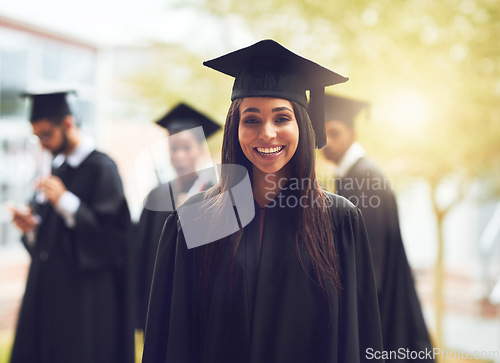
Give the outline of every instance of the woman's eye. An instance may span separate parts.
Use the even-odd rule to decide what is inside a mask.
[[[257,124],[259,121],[256,119],[252,118],[248,118],[243,121],[246,124]]]
[[[278,123],[282,123],[290,121],[291,120],[287,117],[283,116],[279,117],[278,117],[275,122]]]

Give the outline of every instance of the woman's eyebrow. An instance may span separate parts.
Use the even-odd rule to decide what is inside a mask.
[[[285,107],[280,107],[274,108],[273,107],[272,112],[276,112],[285,111],[285,110],[290,112],[294,112],[289,108],[284,106]]]
[[[246,109],[241,113],[243,114],[249,112],[256,113],[260,113],[260,109],[252,107]]]

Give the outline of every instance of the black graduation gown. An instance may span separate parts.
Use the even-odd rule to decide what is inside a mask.
[[[32,259],[19,317],[11,359],[11,363],[120,363],[133,362],[134,355],[131,301],[128,270],[130,243],[131,222],[118,171],[114,162],[106,155],[94,150],[76,169],[65,164],[53,173],[61,178],[67,189],[80,198],[81,203],[75,215],[75,226],[71,229],[66,227],[65,223],[50,204],[34,205],[42,219],[38,229],[36,243],[33,248],[25,243]]]
[[[353,202],[362,212],[369,238],[377,284],[384,345],[385,351],[396,351],[401,348],[417,352],[431,351],[432,348],[416,291],[410,267],[405,252],[400,230],[396,200],[391,188],[390,182],[368,158],[362,157],[354,164],[345,177],[339,180],[337,193]],[[386,362],[401,362],[405,359],[393,359]],[[434,362],[428,358],[419,361]]]
[[[340,296],[333,292],[329,303],[324,294],[313,280],[311,267],[305,251],[301,251],[306,272],[298,260],[295,244],[295,230],[297,223],[297,209],[286,203],[282,207],[278,203],[273,207],[266,207],[261,249],[259,253],[260,211],[244,229],[232,273],[229,264],[229,241],[223,240],[213,243],[226,243],[215,266],[207,300],[201,305],[198,286],[203,254],[208,245],[187,249],[177,212],[173,213],[166,222],[159,245],[153,280],[145,337],[143,363],[234,363],[242,363],[367,362],[366,349],[381,350],[381,336],[375,285],[369,248],[362,216],[354,206],[341,197],[332,195],[332,225],[342,273],[343,290]],[[203,196],[197,196],[185,203],[200,201]],[[281,192],[286,198],[294,194],[288,190]],[[206,311],[201,320],[200,311]]]
[[[179,193],[185,193],[189,192],[196,180],[191,181],[193,182],[184,185],[178,190],[172,190],[171,194],[171,183],[167,183],[160,185],[151,191],[146,198],[145,205],[154,204],[154,210],[144,208],[141,214],[137,227],[135,241],[137,250],[136,257],[137,275],[136,290],[136,308],[135,327],[144,331],[151,284],[151,283],[158,244],[165,221],[175,207],[170,203],[171,195],[176,196]],[[203,191],[211,187],[211,183],[205,182],[197,192]],[[178,205],[180,200],[176,200],[174,204]]]

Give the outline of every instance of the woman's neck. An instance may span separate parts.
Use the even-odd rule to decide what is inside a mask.
[[[281,189],[286,183],[290,175],[289,165],[288,165],[275,173],[264,173],[259,169],[254,166],[253,169],[253,194],[255,199],[260,206],[263,207],[273,200],[281,190]]]

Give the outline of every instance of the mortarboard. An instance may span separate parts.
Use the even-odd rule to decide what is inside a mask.
[[[324,123],[324,88],[331,85],[346,82],[348,79],[290,51],[273,40],[263,40],[251,46],[243,48],[203,63],[206,66],[235,78],[232,93],[231,100],[247,97],[270,97],[281,98],[296,102],[308,109],[309,114],[316,137],[316,147],[321,148],[326,144],[326,139]],[[306,90],[310,90],[310,97],[309,106],[307,103]]]
[[[344,123],[351,128],[354,127],[354,121],[356,117],[364,108],[368,109],[371,105],[367,102],[353,99],[330,94],[325,94],[325,121],[340,121]]]
[[[76,91],[72,90],[64,91],[49,93],[23,93],[19,96],[31,98],[32,102],[31,101],[30,121],[32,122],[40,119],[54,117],[64,116],[72,114],[70,107],[67,100],[67,95],[71,93],[76,95]]]
[[[172,134],[197,127],[202,126],[204,133],[207,138],[220,129],[220,125],[201,113],[184,103],[180,103],[171,110],[160,119],[156,121],[158,125],[167,129],[170,134]]]

